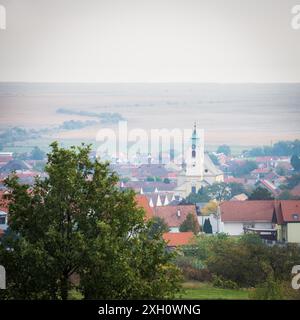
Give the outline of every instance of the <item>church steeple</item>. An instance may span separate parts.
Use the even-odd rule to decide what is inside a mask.
[[[204,153],[203,147],[201,143],[201,142],[203,138],[201,133],[201,129],[200,132],[201,136],[199,136],[199,130],[197,130],[196,122],[195,121],[194,126],[190,140],[190,144],[188,152],[187,162],[186,169],[186,174],[187,176],[191,176],[198,177],[197,179],[201,180],[201,179],[203,175]]]
[[[198,138],[197,134],[196,121],[194,124],[194,128],[191,140],[192,140],[192,158],[196,158],[196,151],[199,138]]]

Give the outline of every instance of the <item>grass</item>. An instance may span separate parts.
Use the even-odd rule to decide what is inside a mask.
[[[208,299],[215,300],[248,300],[250,291],[246,289],[226,289],[216,288],[208,283],[204,283],[193,281],[189,282],[185,282],[183,285],[183,293],[179,294],[178,297],[180,299],[189,299],[210,300]]]

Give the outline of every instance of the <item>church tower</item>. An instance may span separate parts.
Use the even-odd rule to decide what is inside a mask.
[[[204,162],[204,156],[203,137],[200,138],[197,131],[196,124],[195,122],[191,140],[191,144],[189,149],[188,150],[187,158],[186,171],[186,176],[195,177],[200,177],[200,180],[203,180]]]
[[[198,130],[197,132],[196,124],[194,124],[194,129],[193,129],[188,148],[187,147],[184,165],[182,173],[178,177],[178,186],[176,190],[181,197],[185,198],[191,193],[196,193],[201,187],[203,183],[204,167],[204,152],[203,133],[202,131],[200,137]]]

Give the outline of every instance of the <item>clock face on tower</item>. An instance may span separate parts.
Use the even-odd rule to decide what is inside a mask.
[[[196,145],[194,144],[192,144],[192,149],[195,150],[196,149]]]

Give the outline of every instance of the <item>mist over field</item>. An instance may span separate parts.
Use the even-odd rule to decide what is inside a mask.
[[[191,127],[196,120],[197,127],[205,129],[205,143],[215,145],[222,143],[234,145],[257,145],[268,144],[280,140],[289,140],[300,138],[299,122],[300,118],[300,84],[182,84],[178,83],[120,84],[49,84],[1,83],[0,88],[0,127],[2,131],[10,127],[20,127],[41,132],[42,137],[50,140],[57,139],[67,140],[72,139],[82,141],[86,140],[95,141],[97,130],[109,127],[115,128],[119,120],[127,120],[129,128],[142,128],[147,129],[166,128],[170,129],[177,128],[183,129]]]

